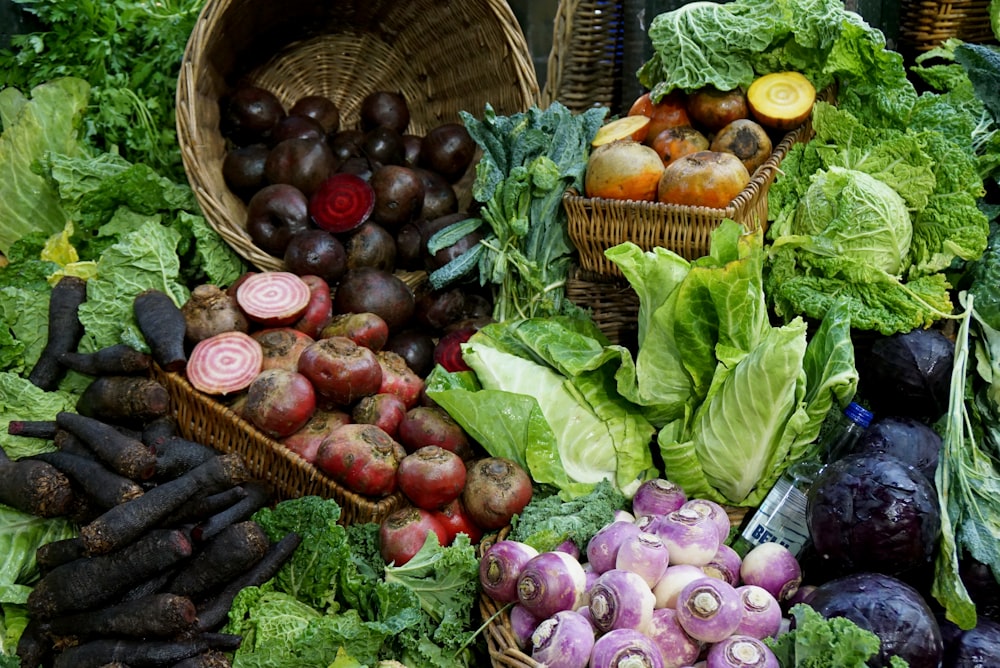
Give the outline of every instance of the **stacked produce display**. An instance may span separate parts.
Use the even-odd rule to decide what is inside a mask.
[[[204,1],[102,6],[75,22],[65,0],[32,4],[44,31],[1,50],[0,238],[0,666],[222,666],[602,668],[965,668],[1000,664],[1000,99],[1000,49],[952,40],[909,62],[839,0],[698,2],[659,14],[648,25],[652,56],[635,75],[646,91],[617,114],[600,106],[574,114],[558,102],[500,113],[487,100],[417,130],[403,85],[361,85],[350,97],[312,94],[289,100],[247,77],[210,102],[224,148],[219,175],[242,214],[235,231],[190,187],[171,117],[182,56]],[[569,203],[579,198],[660,231],[711,223],[695,244],[667,234],[596,242],[606,272],[598,278],[638,303],[629,342],[610,339],[598,325],[600,304],[571,301],[566,289],[588,231]],[[858,420],[842,438],[844,409]]]

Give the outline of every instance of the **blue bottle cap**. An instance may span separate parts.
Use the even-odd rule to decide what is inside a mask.
[[[863,428],[867,428],[870,424],[873,418],[873,413],[855,402],[851,402],[844,410],[844,414],[851,420]]]

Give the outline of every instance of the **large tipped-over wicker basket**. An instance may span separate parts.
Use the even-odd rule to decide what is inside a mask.
[[[523,33],[508,4],[501,0],[342,0],[325,2],[253,0],[208,0],[189,38],[179,75],[176,100],[178,137],[187,176],[209,224],[245,259],[262,270],[281,269],[284,262],[256,247],[245,230],[246,204],[227,189],[221,170],[227,146],[220,132],[220,98],[240,83],[251,83],[272,90],[286,106],[309,93],[328,96],[340,106],[342,127],[356,127],[361,99],[377,89],[399,91],[406,97],[411,113],[410,133],[421,134],[442,123],[459,121],[460,110],[480,116],[488,102],[502,115],[523,111],[538,100],[538,84]]]
[[[977,43],[990,43],[996,41],[991,25],[989,13],[989,0],[901,0],[899,11],[900,18],[899,39],[902,50],[913,55],[930,50],[950,38],[956,38],[966,42]]]

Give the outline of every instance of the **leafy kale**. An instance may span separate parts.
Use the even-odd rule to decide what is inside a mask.
[[[397,658],[413,668],[439,668],[468,666],[476,663],[467,645],[473,635],[472,612],[478,597],[478,563],[474,549],[464,534],[450,547],[439,546],[433,533],[421,550],[405,565],[387,567],[378,552],[378,523],[369,523],[346,526],[339,525],[340,509],[336,502],[313,496],[285,501],[254,515],[273,541],[294,530],[304,539],[290,561],[266,585],[242,590],[231,608],[228,629],[247,638],[234,657],[233,665],[279,668],[307,665],[328,665],[349,659],[371,666],[381,659]]]
[[[774,652],[780,666],[784,668],[868,668],[867,660],[879,653],[880,641],[876,634],[861,627],[846,617],[834,617],[826,620],[816,611],[804,604],[797,604],[790,611],[794,621],[793,629],[774,638],[766,638],[765,642]],[[890,657],[891,668],[904,668],[909,664],[898,657]]]
[[[184,50],[204,0],[163,0],[159,2],[136,0],[16,0],[17,4],[33,17],[38,31],[12,36],[10,48],[0,51],[1,84],[26,90],[59,77],[76,77],[87,82],[92,89],[83,127],[83,140],[97,152],[109,152],[116,149],[131,162],[140,162],[177,181],[185,180],[177,141],[174,115],[177,77]]]
[[[625,496],[607,480],[601,480],[590,493],[565,502],[556,494],[545,496],[537,493],[519,515],[514,517],[509,538],[531,545],[541,552],[553,550],[565,541],[572,540],[583,554],[589,540],[598,530],[612,521],[615,513],[625,507]]]

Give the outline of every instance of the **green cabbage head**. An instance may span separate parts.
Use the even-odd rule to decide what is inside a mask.
[[[787,229],[782,231],[775,244],[795,243],[820,254],[846,256],[870,266],[878,268],[892,275],[900,275],[909,266],[909,253],[913,232],[912,222],[904,200],[893,188],[873,176],[859,171],[832,166],[828,170],[816,172]],[[792,238],[780,238],[786,234]]]

